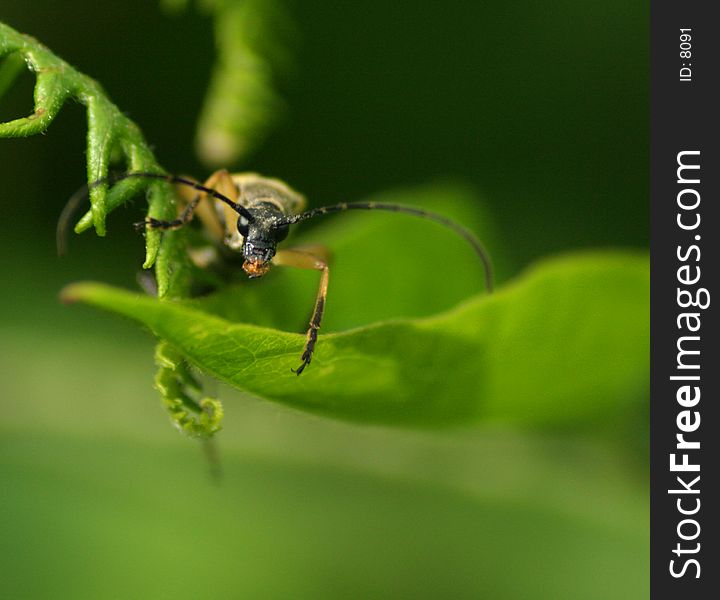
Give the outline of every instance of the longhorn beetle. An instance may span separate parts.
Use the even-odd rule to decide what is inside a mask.
[[[442,215],[410,206],[378,202],[356,202],[342,203],[306,210],[304,197],[279,180],[264,177],[254,173],[231,174],[224,170],[218,170],[203,184],[176,175],[148,172],[128,172],[102,179],[90,184],[88,189],[104,183],[131,178],[156,179],[179,185],[178,191],[187,203],[175,220],[160,220],[150,217],[134,225],[139,230],[152,229],[167,230],[178,229],[189,223],[195,212],[216,241],[241,254],[244,261],[242,267],[250,279],[264,276],[273,264],[321,271],[320,283],[299,368],[292,370],[299,376],[311,361],[323,315],[328,285],[328,252],[323,246],[301,247],[277,250],[277,245],[287,237],[290,225],[322,215],[352,210],[380,210],[404,213],[433,221],[450,229],[467,241],[480,258],[485,272],[485,287],[488,292],[492,291],[493,279],[491,262],[488,254],[479,240],[470,230]],[[58,247],[62,254],[64,234],[78,198],[72,197],[61,216],[58,225]]]

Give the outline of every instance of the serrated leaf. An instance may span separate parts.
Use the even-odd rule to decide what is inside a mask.
[[[644,400],[648,385],[649,301],[649,269],[645,254],[602,252],[560,257],[540,263],[492,296],[478,296],[443,314],[427,318],[388,321],[344,332],[322,335],[311,367],[299,378],[289,370],[297,366],[304,341],[302,335],[226,320],[202,310],[202,304],[180,301],[163,301],[95,283],[79,283],[65,288],[63,299],[87,303],[134,319],[171,344],[197,367],[229,384],[256,395],[316,413],[355,421],[433,426],[495,420],[551,426],[593,422],[601,414],[606,421],[633,411]]]

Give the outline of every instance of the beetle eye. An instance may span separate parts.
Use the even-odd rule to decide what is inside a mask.
[[[289,230],[289,225],[284,225],[274,229],[274,238],[276,242],[280,242],[284,240],[288,236]]]
[[[239,216],[237,223],[237,227],[238,231],[243,237],[247,237],[249,225],[248,219],[243,216]]]

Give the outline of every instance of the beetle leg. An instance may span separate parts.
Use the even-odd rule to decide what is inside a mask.
[[[135,228],[141,231],[146,228],[154,229],[169,230],[178,229],[186,224],[192,219],[193,213],[201,199],[201,194],[196,194],[191,201],[187,203],[179,217],[173,220],[160,220],[152,217],[148,217],[143,221],[134,224]]]
[[[329,252],[323,247],[314,246],[306,248],[286,249],[278,251],[273,259],[274,264],[306,269],[313,269],[321,271],[321,278],[314,308],[307,333],[306,342],[303,353],[301,357],[302,363],[294,372],[298,375],[310,364],[317,340],[318,332],[322,321],[327,293],[329,274],[327,259]],[[323,258],[317,254],[324,254]]]

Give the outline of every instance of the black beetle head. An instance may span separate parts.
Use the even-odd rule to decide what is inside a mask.
[[[287,237],[289,227],[282,224],[283,215],[274,205],[262,203],[256,207],[248,209],[254,219],[251,223],[245,217],[240,216],[237,223],[238,233],[243,237],[242,248],[242,254],[244,259],[243,268],[250,278],[261,277],[269,271],[272,259],[276,253],[278,243]]]

